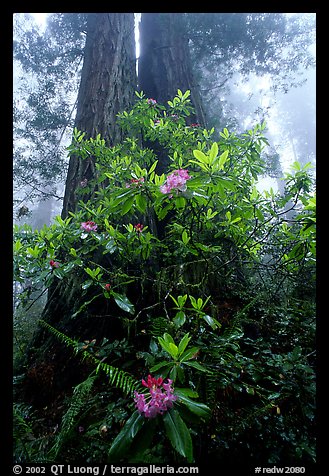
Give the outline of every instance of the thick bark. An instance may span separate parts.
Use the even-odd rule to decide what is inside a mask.
[[[198,87],[194,80],[187,35],[185,31],[184,13],[142,13],[140,27],[140,53],[138,69],[138,84],[139,90],[143,91],[147,97],[152,98],[164,105],[176,95],[179,88],[182,92],[190,89],[191,95],[191,101],[196,114],[191,114],[186,120],[187,124],[198,123],[202,126],[206,126],[206,120],[201,98]],[[147,143],[144,144],[154,151],[159,161],[156,170],[157,174],[167,173],[170,161],[166,150],[157,142]],[[160,222],[154,218],[154,229],[159,239],[165,235],[165,228],[171,217],[170,212],[165,219]]]
[[[204,126],[206,125],[206,120],[198,87],[194,80],[187,35],[185,29],[184,14],[178,13],[143,13],[141,17],[140,32],[140,50],[138,83],[139,87],[147,96],[155,99],[160,103],[165,103],[176,95],[178,88],[183,91],[190,90],[192,103],[195,109],[195,114],[189,118],[190,123],[197,122]]]
[[[79,130],[86,133],[87,138],[91,137],[95,138],[99,133],[109,146],[118,143],[122,138],[121,132],[116,122],[117,113],[131,107],[137,82],[135,65],[134,18],[133,13],[93,13],[88,16],[87,33],[84,60],[78,97],[75,127]],[[75,191],[83,179],[91,180],[95,175],[95,166],[93,157],[82,160],[78,157],[71,155],[69,165],[63,206],[62,217],[66,217],[69,211],[75,211],[77,201]]]

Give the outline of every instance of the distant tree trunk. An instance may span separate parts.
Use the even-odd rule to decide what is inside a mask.
[[[49,226],[51,221],[52,215],[52,210],[54,201],[53,197],[49,195],[45,200],[40,200],[38,204],[37,208],[34,213],[33,226],[34,229],[41,229],[44,225]],[[51,193],[51,187],[45,186],[45,192]]]
[[[181,89],[184,93],[188,88],[191,92],[191,97],[192,103],[195,109],[195,114],[190,117],[190,123],[197,122],[204,126],[206,125],[206,120],[201,98],[198,87],[194,80],[187,35],[185,28],[184,14],[180,13],[142,13],[140,27],[140,50],[138,83],[139,87],[148,97],[152,97],[161,103],[165,103],[176,95],[177,89]]]
[[[122,136],[116,121],[116,115],[131,106],[137,81],[135,65],[136,61],[134,31],[134,13],[93,13],[88,15],[87,32],[84,60],[78,97],[75,127],[79,130],[86,133],[87,138],[91,137],[95,138],[98,133],[109,145],[113,145],[121,140]],[[93,157],[82,160],[78,157],[71,155],[66,183],[63,207],[62,218],[67,216],[68,212],[76,210],[76,190],[82,180],[95,178],[95,166]],[[91,196],[86,196],[87,200]]]

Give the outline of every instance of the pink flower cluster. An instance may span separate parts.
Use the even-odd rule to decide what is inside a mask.
[[[53,260],[50,260],[49,263],[52,268],[58,268],[60,266],[58,262]]]
[[[148,104],[152,106],[154,106],[158,103],[157,102],[156,100],[152,98],[148,98],[147,101]]]
[[[149,389],[149,395],[145,394],[140,394],[135,391],[135,396],[134,400],[139,413],[144,415],[147,418],[153,418],[160,414],[162,414],[173,406],[173,402],[178,398],[173,392],[175,391],[171,388],[172,380],[168,378],[166,384],[161,377],[157,379],[149,375],[146,383],[144,379],[142,379],[142,384]]]
[[[91,221],[86,221],[88,222],[82,222],[81,225],[81,229],[82,229],[88,232],[92,231],[96,231],[97,229],[97,224],[95,222]]]
[[[144,177],[142,177],[138,179],[131,178],[129,183],[126,183],[126,188],[130,188],[132,186],[137,187],[141,187],[144,182]]]
[[[171,193],[172,189],[175,189],[181,191],[185,191],[186,189],[186,181],[191,178],[189,175],[187,170],[183,169],[177,169],[179,170],[175,170],[170,174],[169,174],[164,185],[160,186],[160,191],[164,194],[166,194]]]
[[[80,180],[80,185],[83,189],[84,188],[87,186],[88,182],[88,181],[86,178],[81,181]]]
[[[144,225],[139,223],[135,225],[134,226],[135,230],[137,233],[141,233],[143,231]]]

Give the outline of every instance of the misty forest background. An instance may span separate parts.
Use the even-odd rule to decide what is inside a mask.
[[[186,463],[275,464],[301,466],[316,464],[315,376],[315,13],[62,13],[40,14],[16,13],[13,18],[14,124],[14,280],[13,284],[14,376],[14,439],[13,458],[15,462],[101,463],[110,462],[181,464]],[[154,390],[161,402],[150,398]]]

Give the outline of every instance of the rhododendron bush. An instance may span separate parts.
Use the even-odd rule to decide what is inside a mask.
[[[109,148],[99,135],[92,140],[76,129],[67,152],[81,158],[95,156],[95,177],[82,178],[76,191],[80,199],[78,208],[65,219],[57,217],[51,226],[34,231],[27,226],[15,227],[14,260],[14,280],[23,284],[28,281],[30,290],[63,288],[77,291],[69,310],[70,336],[57,329],[55,323],[40,323],[96,368],[98,377],[125,394],[125,400],[118,404],[118,393],[109,393],[109,401],[97,401],[103,420],[98,421],[91,410],[83,422],[76,420],[75,446],[81,449],[80,460],[89,450],[88,437],[100,442],[98,457],[106,461],[144,461],[145,454],[167,464],[166,455],[175,460],[191,462],[205,460],[211,455],[221,457],[241,444],[249,456],[251,446],[259,451],[266,439],[265,459],[275,462],[283,455],[290,455],[294,465],[302,463],[295,455],[312,460],[312,444],[308,429],[312,424],[314,376],[309,357],[313,355],[311,329],[312,306],[299,308],[300,289],[311,297],[315,270],[315,197],[312,180],[306,168],[295,163],[286,178],[286,194],[281,196],[272,190],[261,192],[257,187],[257,178],[266,171],[266,153],[265,122],[239,134],[224,127],[221,131],[209,130],[189,121],[192,111],[188,92],[178,91],[177,96],[165,106],[139,92],[133,110],[119,114],[118,121],[126,134],[123,142]],[[48,458],[61,448],[63,459],[70,442],[59,446],[56,434]],[[82,332],[84,322],[95,319],[94,335],[86,337]],[[119,423],[109,416],[116,404],[125,416]],[[28,307],[30,294],[23,290],[22,303]],[[266,427],[268,434],[261,438],[259,428]],[[298,322],[306,332],[295,332],[298,318]],[[63,430],[65,438],[73,434]]]

